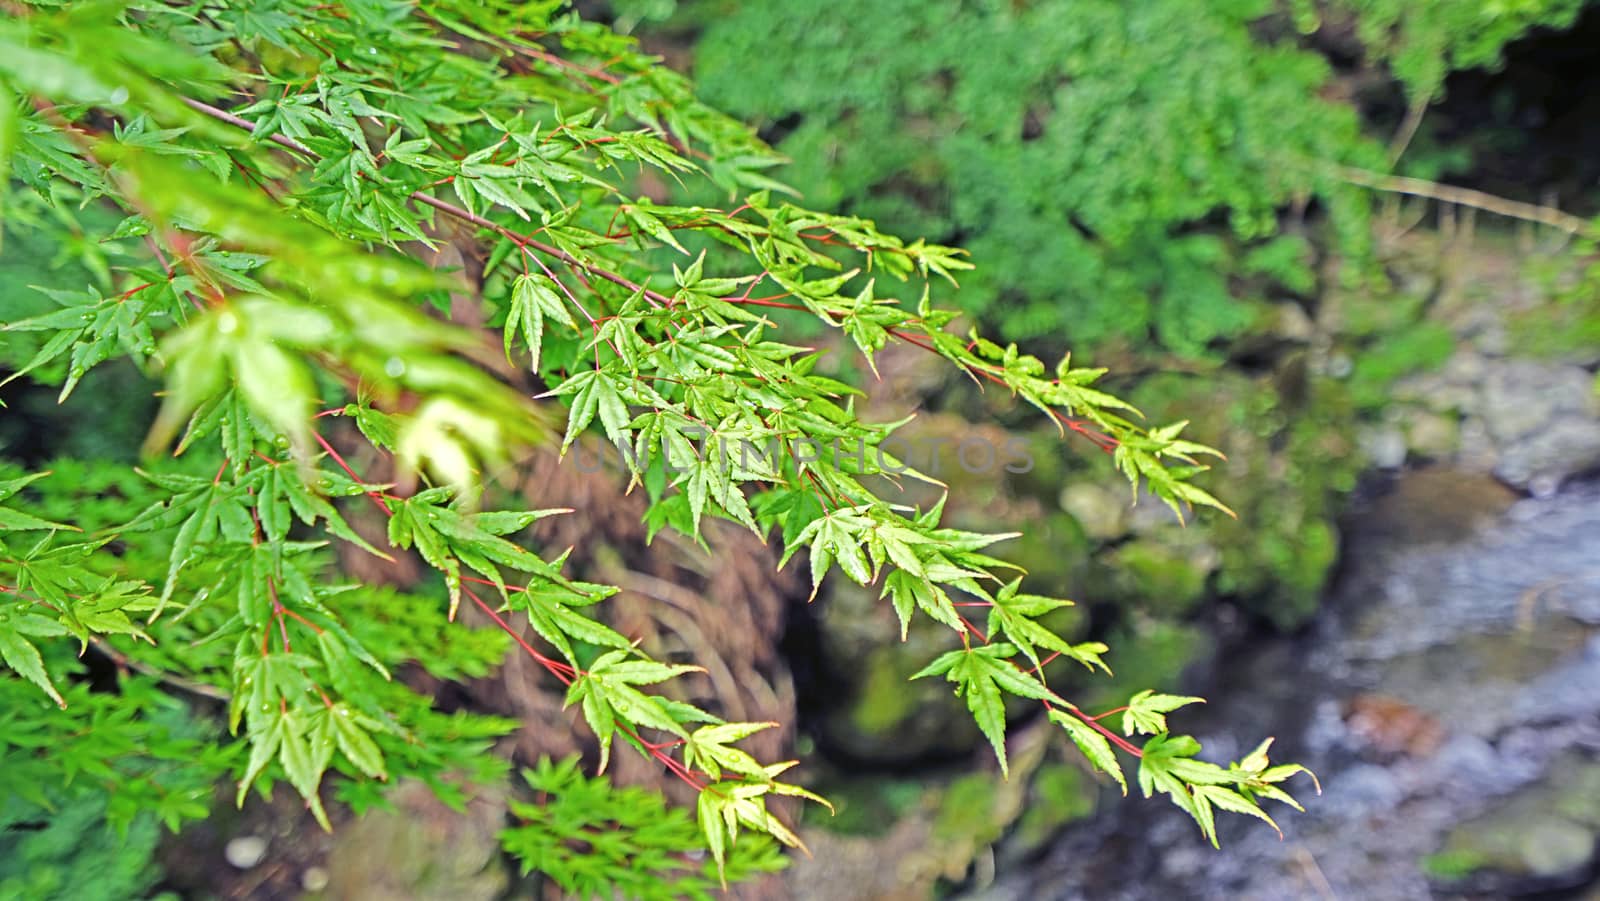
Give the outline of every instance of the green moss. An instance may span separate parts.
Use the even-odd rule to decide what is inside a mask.
[[[901,723],[915,711],[916,705],[915,693],[908,688],[907,679],[911,673],[904,664],[906,655],[897,653],[895,647],[886,647],[873,651],[866,664],[866,677],[861,688],[861,693],[851,712],[851,722],[858,731],[872,735],[882,735]]]
[[[943,844],[970,844],[971,847],[981,847],[997,841],[1003,833],[1006,823],[999,821],[995,809],[998,792],[997,777],[984,773],[972,773],[957,778],[945,790],[933,828],[934,837]]]
[[[1408,374],[1436,369],[1448,360],[1455,348],[1455,338],[1450,329],[1437,323],[1421,322],[1384,337],[1372,345],[1357,352],[1348,387],[1354,404],[1363,409],[1378,409],[1388,402],[1390,386],[1399,378]]]
[[[1336,561],[1338,550],[1338,532],[1328,520],[1318,519],[1306,523],[1295,539],[1291,562],[1283,567],[1285,582],[1291,597],[1314,599],[1319,596]]]
[[[1040,848],[1065,825],[1093,814],[1098,790],[1092,779],[1086,778],[1082,768],[1057,763],[1043,765],[1033,776],[1030,800],[1016,826],[1015,841],[1025,851]]]
[[[1008,559],[1027,571],[1032,590],[1069,594],[1082,583],[1084,570],[1090,559],[1091,545],[1081,525],[1070,515],[1057,512],[1031,523],[1021,530],[1023,534],[1005,547]]]
[[[838,834],[865,836],[883,835],[896,821],[909,814],[921,804],[929,791],[922,782],[874,776],[870,778],[849,778],[836,781],[824,779],[815,787],[835,805],[833,815],[819,808],[805,808],[806,822]]]
[[[1334,521],[1363,464],[1352,439],[1357,412],[1342,384],[1310,377],[1291,385],[1280,379],[1251,379],[1233,372],[1222,371],[1197,375],[1164,374],[1147,380],[1136,391],[1137,401],[1153,421],[1167,421],[1188,413],[1198,414],[1189,431],[1196,439],[1220,447],[1228,457],[1213,466],[1217,494],[1239,514],[1237,519],[1214,515],[1199,517],[1183,534],[1183,540],[1210,544],[1219,556],[1213,589],[1287,628],[1302,622],[1315,611],[1338,552]],[[1131,553],[1133,566],[1155,573],[1161,568],[1142,558],[1156,555],[1142,550]],[[1169,616],[1172,610],[1157,603],[1149,609]],[[1167,587],[1181,597],[1184,583]],[[1165,571],[1166,579],[1178,579],[1176,571]]]
[[[1172,542],[1140,539],[1117,548],[1111,563],[1131,585],[1130,591],[1146,609],[1160,616],[1180,617],[1205,598],[1210,565],[1208,549],[1186,548]]]
[[[1458,850],[1449,850],[1427,855],[1420,863],[1422,871],[1430,878],[1447,882],[1462,880],[1488,865],[1487,861],[1477,852]]]
[[[1600,343],[1600,292],[1594,292],[1592,282],[1587,292],[1553,303],[1540,305],[1528,311],[1512,314],[1509,323],[1509,335],[1514,351],[1532,356],[1553,357],[1576,353],[1590,354]]]

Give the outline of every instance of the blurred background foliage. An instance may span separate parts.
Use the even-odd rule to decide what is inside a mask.
[[[959,439],[979,422],[1022,428],[1038,466],[1028,474],[949,474],[972,527],[1026,521],[1018,561],[1084,605],[1063,613],[1063,628],[1116,637],[1118,685],[1172,685],[1248,630],[1301,630],[1316,616],[1341,558],[1341,521],[1363,489],[1408,466],[1490,469],[1518,489],[1530,486],[1509,464],[1517,449],[1494,421],[1533,398],[1484,390],[1482,369],[1519,356],[1593,371],[1600,307],[1587,260],[1593,243],[1455,205],[1375,191],[1356,182],[1397,175],[1476,189],[1587,216],[1597,211],[1588,49],[1600,25],[1580,0],[1424,4],[1393,0],[1053,2],[766,0],[618,0],[601,8],[695,81],[706,100],[750,121],[793,162],[780,176],[808,202],[876,219],[886,227],[971,248],[977,269],[964,278],[956,299],[976,322],[1032,349],[1066,347],[1102,366],[1151,418],[1190,416],[1195,434],[1227,451],[1215,482],[1240,515],[1179,527],[1098,482],[1092,456],[1007,416],[1006,403],[956,379],[875,389],[909,396],[926,411],[908,434]],[[909,762],[949,761],[972,742],[947,698],[902,683],[913,653],[865,639],[875,602],[841,589],[813,619],[830,702],[814,702],[808,731],[839,764],[845,831],[868,831],[892,848],[917,794],[886,775]],[[975,878],[984,849],[1009,827],[1014,855],[1038,827],[998,812],[964,826],[984,835],[950,838],[954,814],[927,813],[935,839],[960,862],[930,869],[929,880]],[[951,775],[944,809],[974,811],[981,775]],[[1031,791],[1082,792],[1046,759]],[[1094,810],[1090,801],[1058,800],[1051,808],[1070,820]],[[1588,467],[1581,452],[1562,473]],[[863,782],[863,765],[886,776]]]
[[[708,99],[762,126],[794,163],[787,176],[808,201],[899,224],[911,233],[959,239],[981,264],[960,293],[965,307],[1015,340],[1041,339],[1083,347],[1115,339],[1196,356],[1251,325],[1261,291],[1312,284],[1306,239],[1279,227],[1278,208],[1316,197],[1359,221],[1359,197],[1317,172],[1323,163],[1381,164],[1377,148],[1362,138],[1355,110],[1317,97],[1331,71],[1326,59],[1253,37],[1250,26],[1271,9],[1265,3],[1045,3],[883,2],[845,9],[838,3],[685,3],[682,15],[705,23],[694,49],[694,73]]]
[[[972,318],[1013,341],[1104,365],[1154,422],[1189,416],[1194,437],[1228,452],[1209,486],[1240,514],[1182,526],[1109,483],[1104,462],[1009,409],[1006,400],[886,354],[883,380],[846,372],[889,417],[920,406],[910,439],[1021,438],[1034,464],[1028,473],[947,471],[959,526],[1001,528],[1025,521],[1016,556],[1053,593],[1081,599],[1057,624],[1069,634],[1118,636],[1114,696],[1129,686],[1176,687],[1185,668],[1238,640],[1242,630],[1293,631],[1313,621],[1341,555],[1341,516],[1374,472],[1430,463],[1489,470],[1516,489],[1536,490],[1542,473],[1583,471],[1581,457],[1508,469],[1520,436],[1497,428],[1497,414],[1538,405],[1547,383],[1495,395],[1482,368],[1511,357],[1593,371],[1600,327],[1592,242],[1474,213],[1466,206],[1400,198],[1352,183],[1350,171],[1443,181],[1593,215],[1600,161],[1589,149],[1600,98],[1588,51],[1600,28],[1582,0],[1482,0],[1438,4],[1388,0],[877,0],[585,0],[577,8],[631,33],[694,79],[709,103],[754,123],[793,163],[777,175],[814,207],[873,218],[891,232],[969,247],[977,264],[955,297]],[[1085,774],[1022,735],[1009,788],[972,765],[983,739],[945,689],[904,680],[944,637],[914,629],[905,651],[891,613],[872,595],[841,585],[808,608],[801,593],[755,646],[782,651],[806,745],[832,770],[818,775],[841,812],[814,846],[813,897],[863,897],[884,854],[903,861],[894,878],[925,892],[972,879],[1002,835],[1012,859],[1038,851],[1064,823],[1094,813],[1098,791]],[[153,892],[155,823],[125,817],[116,849],[82,839],[116,813],[91,792],[0,810],[0,897],[72,897],[83,872],[105,872],[105,898]],[[107,458],[137,445],[153,414],[152,386],[133,370],[93,373],[119,390],[82,390],[62,409],[49,389],[8,385],[0,422],[0,455],[12,463]],[[8,229],[0,262],[0,322],[27,317],[48,305],[30,286],[103,282],[106,260],[96,246],[34,246]],[[376,611],[400,603],[427,606],[407,593],[374,593],[374,640],[423,645],[434,636],[403,636]],[[0,784],[21,770],[31,747],[0,727]],[[193,726],[157,710],[152,738],[179,754]],[[0,338],[0,369],[16,369],[36,351],[24,334]],[[64,504],[114,503],[123,487],[86,485]],[[482,676],[500,648],[484,637],[462,684]],[[198,803],[198,788],[183,786],[166,803]],[[672,185],[640,185],[645,192],[675,197]],[[472,703],[457,693],[441,709]]]

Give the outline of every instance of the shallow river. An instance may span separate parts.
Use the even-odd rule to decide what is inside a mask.
[[[1104,814],[1071,831],[1036,864],[1021,864],[970,897],[989,899],[1391,899],[1537,897],[1600,899],[1595,850],[1600,828],[1600,486],[1574,486],[1546,499],[1513,499],[1492,484],[1446,472],[1410,478],[1349,525],[1344,570],[1320,620],[1299,636],[1273,639],[1227,655],[1189,686],[1212,700],[1202,715],[1185,720],[1213,760],[1232,759],[1266,735],[1277,735],[1274,758],[1305,762],[1323,779],[1320,798],[1307,781],[1296,786],[1308,813],[1274,810],[1286,838],[1251,820],[1225,823],[1222,851],[1211,850],[1188,820],[1162,799],[1100,805]]]

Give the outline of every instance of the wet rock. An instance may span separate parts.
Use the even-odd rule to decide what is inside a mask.
[[[1446,467],[1429,467],[1408,472],[1394,483],[1389,491],[1372,501],[1349,531],[1352,553],[1385,553],[1420,545],[1466,540],[1493,522],[1517,500],[1516,494],[1486,475],[1459,471]]]
[[[1555,718],[1580,716],[1593,708],[1596,686],[1600,686],[1600,634],[1590,638],[1585,651],[1548,672],[1527,687],[1518,706],[1530,716]]]
[[[906,641],[900,641],[900,628],[893,612],[871,592],[840,580],[833,588],[820,614],[824,661],[838,683],[821,723],[821,738],[831,751],[852,760],[893,765],[934,756],[958,755],[977,747],[983,742],[965,705],[941,679],[909,680],[934,657],[960,644],[953,631],[923,618],[915,619]]]
[[[323,897],[345,901],[385,901],[396,898],[445,901],[487,901],[501,897],[511,880],[502,862],[497,835],[505,820],[505,800],[484,789],[469,801],[465,812],[459,813],[448,808],[422,783],[404,783],[390,792],[393,809],[370,811],[338,830],[325,864],[326,880]]]
[[[1443,726],[1437,719],[1414,706],[1394,697],[1376,694],[1362,694],[1354,697],[1346,704],[1345,719],[1347,728],[1357,741],[1385,753],[1427,756],[1437,749],[1444,736]]]
[[[1521,896],[1572,888],[1585,884],[1594,874],[1600,848],[1600,764],[1570,754],[1553,766],[1547,779],[1517,793],[1450,832],[1439,851],[1423,863],[1434,882],[1449,890],[1503,896]]]
[[[1594,852],[1600,809],[1600,677],[1600,638],[1572,613],[1600,599],[1600,487],[1569,483],[1554,498],[1517,500],[1492,478],[1442,471],[1406,475],[1376,509],[1350,522],[1355,534],[1336,598],[1325,615],[1303,635],[1227,656],[1212,681],[1193,686],[1210,701],[1184,724],[1218,755],[1231,749],[1210,735],[1279,736],[1282,758],[1310,766],[1323,779],[1321,796],[1296,786],[1307,812],[1280,816],[1288,841],[1248,823],[1220,820],[1223,850],[1214,853],[1171,805],[1108,805],[1103,819],[1067,830],[1045,859],[1011,882],[1026,889],[996,897],[1143,901],[1173,897],[1243,901],[1330,897],[1401,901],[1431,897],[1509,898],[1534,891],[1568,890],[1600,875]],[[1394,715],[1370,710],[1378,737],[1400,750],[1389,754],[1351,735],[1352,699],[1366,693],[1399,699]],[[1410,744],[1440,729],[1444,734],[1431,754],[1412,754]]]
[[[1363,764],[1346,771],[1330,782],[1324,790],[1331,797],[1337,797],[1340,803],[1334,812],[1339,816],[1352,817],[1391,810],[1399,803],[1405,793],[1394,774],[1387,768],[1373,764]]]
[[[924,901],[932,895],[939,876],[938,862],[930,851],[931,827],[928,811],[900,818],[888,834],[881,837],[848,836],[817,829],[804,830],[801,836],[813,854],[796,857],[783,876],[793,897],[827,898],[831,901]]]
[[[1108,541],[1125,535],[1129,524],[1130,503],[1127,492],[1118,490],[1115,486],[1085,480],[1073,482],[1062,489],[1058,501],[1060,508],[1075,518],[1090,538],[1102,541]]]
[[[1448,773],[1455,790],[1465,794],[1480,790],[1482,786],[1492,784],[1505,778],[1505,766],[1501,757],[1487,740],[1477,736],[1463,735],[1449,738],[1437,752],[1437,764]]]
[[[1493,368],[1484,380],[1480,412],[1499,451],[1495,474],[1520,489],[1539,477],[1559,480],[1600,467],[1600,403],[1593,390],[1593,376],[1579,367],[1524,361],[1509,361]]]

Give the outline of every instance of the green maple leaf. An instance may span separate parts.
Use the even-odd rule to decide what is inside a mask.
[[[1020,670],[1006,659],[1016,654],[1018,649],[1008,644],[998,643],[980,647],[948,652],[911,677],[915,679],[943,673],[949,681],[957,684],[957,693],[963,696],[980,729],[992,745],[1004,775],[1009,775],[1005,746],[1005,715],[1002,691],[1028,698],[1065,703],[1033,676]]]

